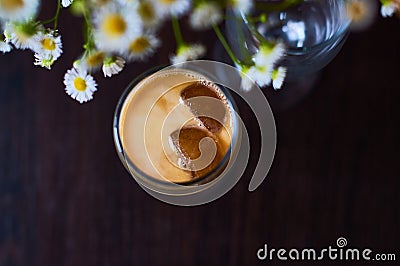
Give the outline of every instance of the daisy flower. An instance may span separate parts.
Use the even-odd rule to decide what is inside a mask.
[[[261,87],[267,86],[270,85],[272,76],[272,68],[264,65],[259,65],[261,66],[256,65],[251,67],[247,73],[248,76],[252,79]]]
[[[281,59],[285,52],[285,49],[283,44],[279,42],[275,44],[266,43],[262,43],[259,48],[258,52],[255,54],[254,59],[256,65],[263,65],[270,66],[274,64],[280,59]]]
[[[151,29],[151,28],[155,28],[159,25],[162,20],[157,15],[157,11],[156,11],[153,3],[147,0],[143,0],[142,2],[141,0],[137,6],[137,12],[139,15],[142,21],[144,27]]]
[[[149,0],[152,2],[157,14],[161,17],[170,16],[179,16],[183,14],[190,9],[191,5],[191,1],[189,0]]]
[[[280,89],[286,76],[287,69],[284,67],[278,67],[278,69],[273,70],[272,75],[272,84],[274,89],[276,90]]]
[[[232,8],[238,13],[242,13],[246,14],[250,12],[253,7],[253,0],[228,0],[229,3]]]
[[[77,60],[73,63],[75,68],[79,68],[86,71],[92,71],[97,69],[101,67],[106,57],[106,53],[102,51],[96,50],[92,50],[83,55]]]
[[[120,72],[121,72],[125,65],[125,61],[123,58],[119,57],[111,57],[109,58],[108,58],[104,61],[102,69],[103,71],[104,77],[111,77],[111,76],[119,73]]]
[[[177,53],[177,54],[170,57],[170,60],[172,64],[176,64],[184,62],[191,60],[195,60],[201,57],[205,54],[206,50],[204,46],[199,44],[195,44],[189,45],[185,44],[178,48]]]
[[[0,41],[0,52],[5,53],[10,52],[12,50],[12,46],[8,43],[4,41]]]
[[[61,36],[53,32],[49,32],[45,33],[44,32],[40,32],[33,37],[36,44],[34,47],[34,51],[41,56],[39,57],[41,58],[45,58],[54,60],[54,61],[58,59],[62,53],[62,47]]]
[[[243,68],[242,72],[247,75],[247,77],[243,77],[241,86],[243,90],[248,91],[252,88],[254,82],[261,87],[265,86],[270,85],[272,77],[272,72],[273,74],[272,68],[264,65],[254,65],[254,66]]]
[[[108,52],[114,52],[123,53],[128,49],[129,41],[141,34],[142,26],[140,18],[134,9],[122,7],[114,3],[112,3],[99,9],[95,12],[93,21],[94,23],[94,37],[97,47],[101,50]]]
[[[26,22],[24,23],[9,23],[7,24],[4,32],[6,37],[6,42],[10,42],[18,49],[28,49],[35,50],[37,43],[34,37],[40,31],[40,26],[32,22]]]
[[[218,24],[222,19],[222,12],[220,7],[214,2],[203,2],[194,8],[189,21],[192,28],[200,30],[208,29],[209,28],[213,26],[211,25]]]
[[[25,20],[29,19],[36,14],[39,4],[39,0],[0,0],[0,18],[2,18],[6,20],[19,21]]]
[[[35,53],[34,56],[35,58],[34,65],[37,65],[46,68],[50,70],[52,65],[54,64],[55,60],[52,56],[48,57],[43,54],[41,54]]]
[[[392,4],[388,4],[386,5],[382,5],[381,8],[381,15],[384,17],[389,17],[393,15],[395,10],[395,8]]]
[[[61,2],[63,7],[67,7],[71,5],[73,1],[74,0],[62,0],[62,2]]]
[[[393,15],[394,13],[400,9],[400,1],[398,0],[381,0],[381,5],[382,3],[381,10],[381,15],[384,17],[389,17]]]
[[[160,47],[160,41],[152,34],[145,34],[134,38],[131,42],[130,40],[128,51],[124,54],[127,59],[128,57],[128,60],[143,60],[147,57],[153,54],[156,48]]]
[[[375,1],[367,0],[348,0],[346,3],[348,17],[351,19],[351,30],[358,31],[363,30],[370,26],[373,22],[375,17],[377,6]]]
[[[93,98],[93,93],[98,89],[96,88],[97,84],[91,75],[87,74],[87,72],[80,69],[71,68],[73,69],[68,70],[64,77],[65,91],[69,95],[74,99],[81,103],[89,101]]]

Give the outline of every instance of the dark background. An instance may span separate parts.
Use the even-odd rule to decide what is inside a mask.
[[[122,167],[114,148],[112,130],[113,112],[119,97],[130,80],[149,68],[168,62],[168,57],[174,46],[170,25],[163,29],[163,45],[159,52],[146,63],[131,64],[119,75],[110,79],[104,79],[99,72],[95,77],[100,86],[93,102],[81,105],[64,93],[63,75],[81,53],[81,20],[63,11],[60,19],[64,48],[63,55],[50,72],[34,66],[31,52],[15,51],[0,57],[0,266],[135,265],[265,265],[282,264],[275,258],[274,262],[258,261],[256,251],[266,243],[271,248],[300,248],[311,247],[320,249],[329,245],[335,246],[337,237],[346,237],[349,247],[370,248],[376,253],[395,253],[400,261],[399,172],[400,126],[399,122],[400,78],[400,19],[378,19],[368,31],[351,34],[341,52],[329,66],[324,69],[312,93],[296,106],[275,114],[278,138],[276,157],[266,181],[253,194],[246,191],[257,154],[257,125],[248,124],[250,131],[255,133],[253,160],[245,175],[233,190],[217,201],[198,207],[177,207],[160,202],[143,191]],[[216,39],[212,33],[207,32],[185,37],[201,40],[213,47]],[[43,10],[44,17],[49,17],[55,5],[46,5]],[[250,114],[242,106],[244,116],[247,121]]]

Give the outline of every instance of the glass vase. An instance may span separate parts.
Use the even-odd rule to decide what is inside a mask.
[[[286,78],[281,90],[275,91],[271,88],[266,89],[266,94],[274,110],[284,110],[298,102],[305,97],[314,86],[318,76],[318,72],[330,62],[338,53],[342,47],[349,32],[350,20],[346,13],[346,0],[318,0],[290,1],[265,0],[256,2],[252,13],[248,15],[231,10],[227,10],[226,31],[228,41],[233,51],[240,61],[247,63],[251,63],[262,39],[269,41],[279,41],[285,43],[286,53],[282,60],[279,64],[287,68]]]

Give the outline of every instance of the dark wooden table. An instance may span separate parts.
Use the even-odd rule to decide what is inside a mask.
[[[169,26],[164,31],[164,43],[158,54],[146,63],[128,65],[121,75],[108,79],[95,75],[100,87],[93,102],[80,105],[65,94],[62,82],[64,73],[81,52],[80,20],[62,12],[61,29],[65,49],[62,57],[51,72],[34,66],[31,52],[14,52],[0,57],[0,266],[179,265],[281,265],[276,258],[271,262],[258,260],[255,252],[265,244],[272,248],[322,248],[330,245],[335,246],[337,237],[346,237],[349,247],[370,248],[376,253],[394,253],[400,261],[400,217],[399,212],[400,192],[400,118],[400,37],[400,19],[380,19],[367,31],[351,35],[341,52],[323,72],[312,93],[298,105],[280,113],[275,113],[278,137],[276,157],[266,182],[255,192],[249,193],[247,189],[252,164],[235,188],[219,200],[203,206],[186,208],[168,205],[153,198],[140,188],[124,169],[115,152],[112,134],[113,112],[119,97],[129,81],[150,67],[168,62],[168,56],[174,47]],[[188,38],[200,38],[213,45],[216,38],[210,33],[202,33]],[[256,124],[248,127],[255,132]],[[252,157],[257,157],[255,146]],[[335,265],[344,264],[336,260]]]

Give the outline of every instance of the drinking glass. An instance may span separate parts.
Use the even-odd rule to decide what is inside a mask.
[[[228,133],[229,139],[229,146],[218,164],[213,165],[211,170],[204,175],[190,181],[180,182],[170,181],[177,176],[165,177],[160,173],[154,176],[145,170],[150,167],[146,160],[134,159],[130,156],[142,158],[138,154],[138,150],[142,153],[148,153],[147,157],[152,166],[152,169],[159,170],[151,160],[155,158],[148,154],[165,154],[166,162],[167,156],[164,150],[165,146],[160,145],[154,148],[154,143],[158,145],[157,139],[146,135],[151,131],[156,132],[150,136],[160,136],[160,143],[163,139],[162,135],[169,130],[163,127],[167,119],[175,119],[174,115],[178,114],[184,105],[181,101],[174,102],[174,106],[169,102],[161,100],[164,95],[174,95],[174,88],[190,82],[204,81],[208,82],[213,78],[210,73],[201,73],[202,69],[193,63],[178,66],[160,67],[146,72],[131,82],[122,95],[117,105],[114,117],[113,129],[115,146],[119,157],[125,168],[144,190],[155,197],[163,201],[177,205],[185,205],[183,206],[202,204],[222,195],[237,182],[239,178],[222,178],[230,172],[234,161],[237,156],[241,141],[237,141],[242,131],[235,111],[237,108],[233,99],[227,88],[215,83],[226,102],[210,97],[203,96],[191,98],[194,107],[201,103],[208,103],[208,107],[221,108],[222,104],[229,117],[227,122],[220,125],[230,127],[232,133]],[[143,139],[133,143],[137,147],[145,147],[129,151],[129,145],[133,145],[130,140],[129,144],[126,140],[134,138],[135,142],[139,137],[130,135],[131,131],[124,132],[124,122],[130,120],[129,108],[134,108],[138,109],[136,116],[139,123],[131,130],[143,132]],[[167,80],[170,75],[173,79],[175,74],[185,75],[185,82]],[[131,103],[132,99],[136,99],[137,104],[139,99],[149,104],[143,109],[143,105],[130,107]],[[159,110],[165,111],[165,115],[155,126],[154,118],[159,114]],[[152,82],[153,88],[141,88],[146,82]],[[152,92],[146,93],[144,97],[141,92],[146,89],[151,89]],[[178,169],[178,164],[174,168],[171,163],[168,169]],[[148,150],[146,145],[151,146],[153,151]],[[185,123],[176,128],[181,130]],[[141,125],[142,117],[146,117]],[[173,170],[170,175],[177,174]],[[150,115],[153,120],[148,122]],[[221,102],[216,106],[215,101]],[[178,116],[177,121],[183,120]],[[200,113],[199,117],[206,115]],[[157,132],[160,125],[161,131]],[[215,137],[220,134],[215,132]],[[214,137],[219,141],[224,140]],[[153,108],[158,106],[157,111]],[[212,110],[208,112],[213,114]]]

